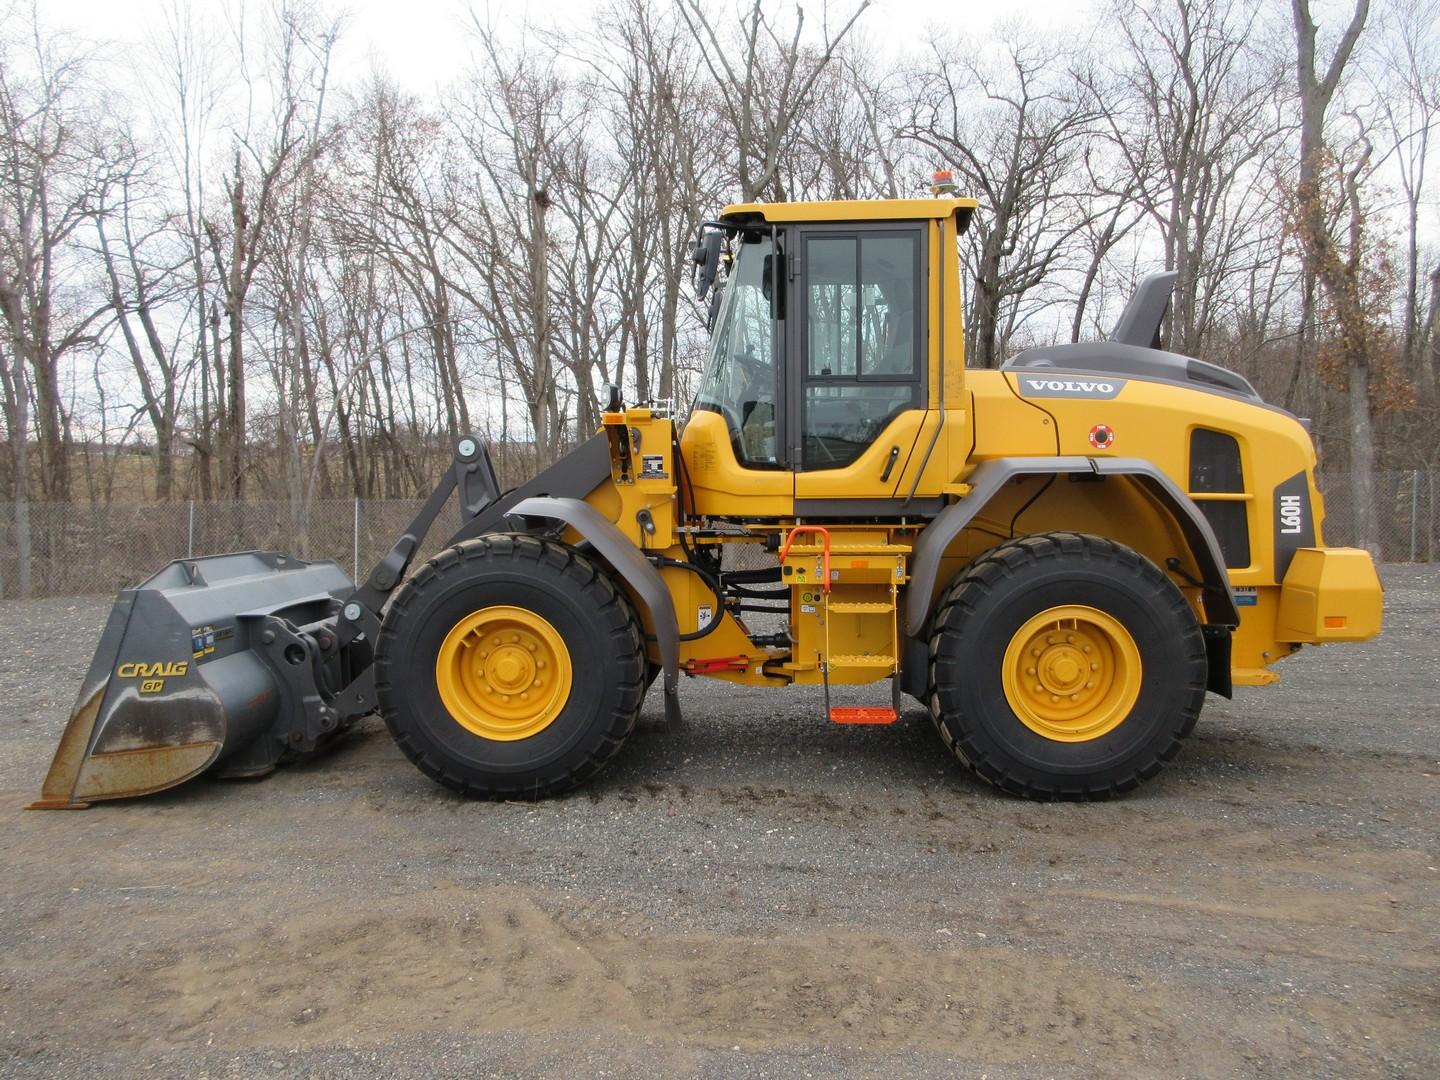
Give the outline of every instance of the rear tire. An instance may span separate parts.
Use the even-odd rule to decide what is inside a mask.
[[[633,728],[644,695],[645,653],[639,624],[627,598],[594,563],[568,546],[523,535],[490,535],[462,543],[437,555],[398,591],[385,617],[376,652],[376,689],[382,715],[400,749],[426,774],[448,788],[472,797],[534,798],[560,793],[587,781],[614,757]]]
[[[1159,772],[1176,754],[1197,720],[1205,694],[1207,663],[1203,637],[1193,609],[1171,580],[1144,556],[1111,540],[1072,532],[1031,535],[1000,545],[970,564],[942,594],[931,625],[927,703],[942,739],[960,761],[985,780],[1013,794],[1040,799],[1097,799],[1128,791]]]

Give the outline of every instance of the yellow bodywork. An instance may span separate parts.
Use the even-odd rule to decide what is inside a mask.
[[[1157,467],[1196,502],[1237,502],[1245,505],[1249,560],[1226,569],[1241,617],[1232,639],[1232,680],[1244,686],[1275,681],[1267,666],[1305,643],[1362,639],[1379,632],[1381,589],[1368,553],[1322,547],[1324,503],[1314,483],[1315,453],[1307,432],[1290,414],[1226,394],[1126,374],[1110,397],[1046,397],[1027,394],[1026,370],[965,370],[957,224],[976,207],[973,199],[941,199],[744,205],[728,207],[721,221],[785,223],[922,221],[928,231],[926,408],[900,412],[855,460],[842,468],[805,471],[741,466],[723,415],[698,410],[689,417],[680,439],[684,473],[673,462],[671,421],[639,408],[605,415],[612,446],[612,483],[596,489],[588,499],[642,548],[678,561],[688,558],[677,533],[677,480],[685,478],[684,506],[692,521],[724,520],[737,526],[735,536],[697,538],[692,547],[735,544],[780,546],[797,523],[796,500],[911,499],[953,502],[968,495],[973,471],[991,459],[1066,456],[1139,458]],[[690,673],[755,684],[873,682],[895,674],[903,646],[896,616],[910,581],[908,559],[925,522],[920,516],[887,524],[827,520],[832,573],[828,595],[820,592],[821,543],[797,538],[782,569],[788,592],[788,649],[755,647],[743,615],[719,610],[708,586],[693,572],[664,568],[683,636],[718,618],[717,630],[680,646],[681,666]],[[1003,486],[944,553],[936,591],[976,557],[1011,536],[1065,529],[1109,537],[1140,552],[1168,573],[1205,622],[1199,566],[1179,522],[1144,485],[1121,475],[1094,484],[1029,474]],[[1244,491],[1189,491],[1191,435],[1200,428],[1230,436],[1238,443]],[[1313,522],[1313,542],[1295,552],[1288,571],[1276,576],[1281,524],[1270,499],[1279,484],[1301,477]],[[628,431],[632,458],[659,454],[663,462],[645,476],[634,466],[627,474],[618,445]],[[1129,653],[1122,642],[1109,645],[1122,694],[1132,677],[1123,670]],[[1058,712],[1047,721],[1044,701],[1021,702],[1045,723],[1064,724]],[[642,528],[640,511],[648,511],[653,529]],[[897,465],[883,476],[893,447]]]
[[[1382,612],[1380,584],[1368,552],[1355,549],[1302,548],[1296,552],[1281,589],[1276,619],[1278,639],[1300,643],[1313,643],[1366,640],[1380,631]]]

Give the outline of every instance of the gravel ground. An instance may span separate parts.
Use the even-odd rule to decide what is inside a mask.
[[[328,759],[253,783],[196,782],[161,796],[74,813],[20,813],[37,790],[110,602],[103,598],[0,605],[0,694],[13,705],[0,719],[0,807],[8,816],[0,912],[0,1075],[377,1076],[1179,1076],[1432,1077],[1440,1075],[1440,843],[1440,664],[1440,568],[1388,567],[1387,631],[1371,644],[1308,650],[1284,664],[1280,686],[1212,699],[1178,763],[1134,796],[1104,805],[1032,805],[995,794],[949,761],[917,705],[890,729],[839,728],[822,719],[818,693],[746,691],[698,680],[683,687],[687,727],[662,733],[658,699],[647,702],[643,727],[601,781],[570,797],[536,805],[464,803],[429,782],[400,756],[378,723],[367,722]]]

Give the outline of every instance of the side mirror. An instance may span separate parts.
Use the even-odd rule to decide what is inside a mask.
[[[706,323],[707,332],[712,334],[717,320],[724,293],[725,286],[723,284],[712,292],[708,308]]]
[[[703,298],[713,285],[717,275],[723,238],[721,231],[717,229],[702,230],[699,241],[692,241],[690,245],[690,257],[693,264],[692,279],[696,296]]]

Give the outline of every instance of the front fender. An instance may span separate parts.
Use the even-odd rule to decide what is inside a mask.
[[[633,591],[647,610],[654,628],[663,672],[667,714],[672,719],[678,718],[675,704],[678,680],[679,629],[671,595],[659,572],[618,528],[584,501],[574,498],[539,496],[522,499],[506,510],[506,516],[540,518],[562,522],[586,540]]]

